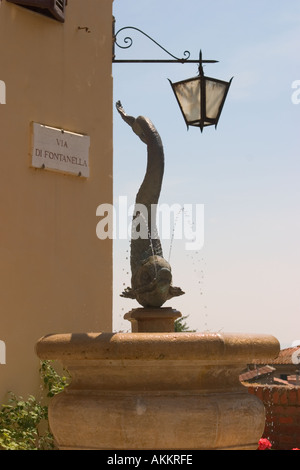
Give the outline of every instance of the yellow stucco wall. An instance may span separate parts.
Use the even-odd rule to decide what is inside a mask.
[[[36,341],[45,334],[56,332],[112,331],[112,240],[99,240],[96,235],[96,207],[102,203],[112,203],[112,83],[111,64],[112,42],[112,0],[69,0],[66,9],[66,20],[64,24],[2,0],[0,4],[0,79],[6,84],[6,104],[0,104],[0,319],[0,338],[6,345],[6,365],[0,365],[0,401],[8,390],[24,396],[35,391],[39,383],[38,369],[39,363],[34,350]],[[90,136],[90,178],[85,178],[31,168],[31,125],[32,121]],[[88,27],[90,32],[79,30],[77,26]]]

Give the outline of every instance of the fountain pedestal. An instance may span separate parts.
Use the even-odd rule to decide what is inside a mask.
[[[49,335],[40,339],[36,346],[37,355],[42,359],[59,360],[71,374],[72,382],[66,389],[51,400],[49,410],[49,422],[59,449],[133,450],[191,449],[255,449],[264,429],[265,415],[263,404],[257,397],[250,395],[245,387],[239,382],[239,375],[246,365],[256,360],[268,361],[278,355],[279,343],[273,336],[211,333],[133,332],[129,333],[94,333]],[[135,311],[126,316],[136,321]]]
[[[174,321],[182,316],[180,312],[174,309],[166,307],[162,307],[160,308],[137,308],[132,310],[124,315],[124,320],[125,319],[131,322],[131,329],[133,333],[148,332],[148,333],[161,332],[174,332]]]

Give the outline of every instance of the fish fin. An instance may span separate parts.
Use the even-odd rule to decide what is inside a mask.
[[[135,299],[136,297],[132,288],[128,287],[121,293],[123,294],[120,294],[121,297]]]
[[[176,287],[170,286],[169,291],[170,298],[177,296],[181,296],[182,295],[186,293],[179,287]]]

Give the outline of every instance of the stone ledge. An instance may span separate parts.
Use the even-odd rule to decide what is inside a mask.
[[[51,334],[41,338],[36,345],[36,353],[40,359],[54,359],[63,360],[68,358],[73,360],[88,359],[108,359],[113,360],[136,359],[155,360],[163,358],[167,360],[198,360],[219,361],[223,363],[250,363],[259,358],[269,361],[278,355],[280,347],[278,340],[272,336],[231,333],[224,334],[218,333],[92,333]]]

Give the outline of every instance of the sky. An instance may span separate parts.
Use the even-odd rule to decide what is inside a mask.
[[[298,0],[281,1],[277,0],[217,0],[210,2],[199,0],[113,0],[117,31],[126,26],[138,27],[178,58],[188,49],[193,59],[197,59],[201,48],[204,59],[219,60],[217,64],[205,64],[205,75],[227,81],[233,79],[217,128],[207,127],[202,133],[196,127],[187,129],[168,80],[175,82],[198,75],[197,64],[113,64],[114,102],[120,100],[126,112],[135,117],[142,115],[151,119],[161,136],[165,155],[165,173],[159,203],[199,206],[204,208],[203,224],[194,226],[204,234],[204,245],[199,249],[187,250],[186,239],[179,240],[168,237],[162,240],[164,256],[171,261],[174,285],[183,288],[185,295],[173,299],[164,304],[181,312],[190,328],[200,332],[267,334],[274,335],[285,348],[300,339],[300,252],[299,248],[300,232],[300,154],[300,102],[300,30],[300,4]],[[114,109],[114,203],[117,213],[121,214],[120,201],[132,205],[145,173],[147,155],[145,146],[120,117]],[[130,238],[123,239],[117,228],[114,243],[114,298],[113,331],[130,331],[130,324],[122,318],[127,311],[139,307],[138,302],[120,297],[123,288],[130,285]],[[118,42],[122,44],[122,37],[130,36],[134,42],[129,49],[115,48],[116,59],[170,59],[161,49],[137,31],[128,30],[118,35]]]

